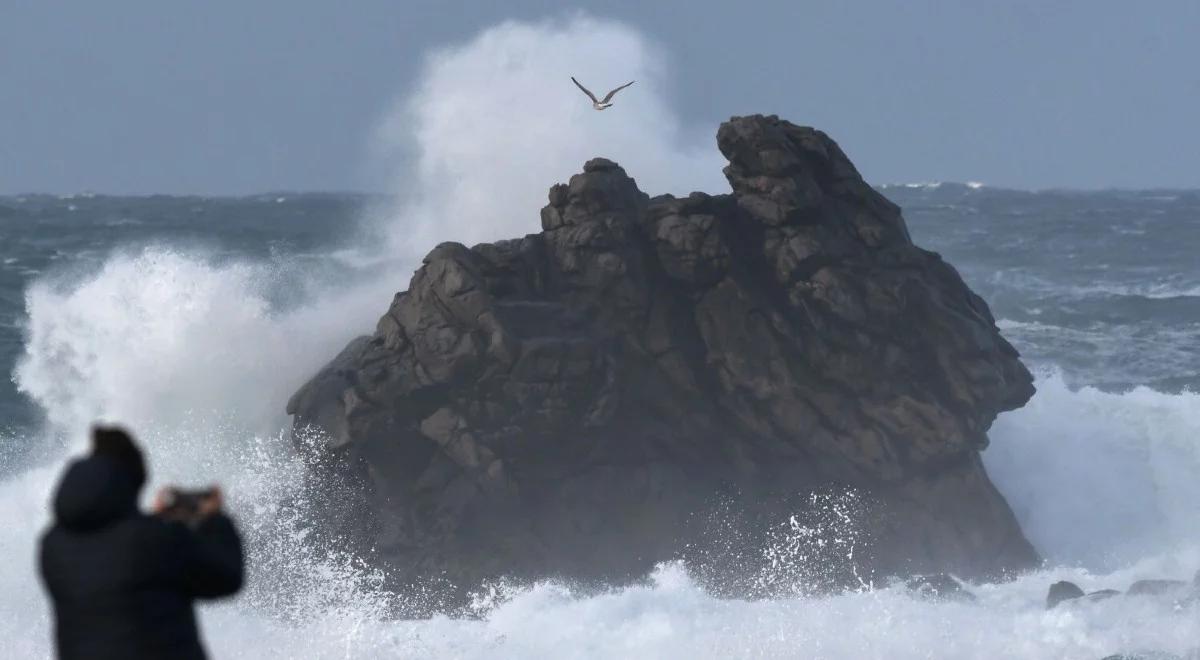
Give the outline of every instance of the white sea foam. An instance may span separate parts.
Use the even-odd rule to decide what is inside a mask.
[[[205,619],[231,635],[212,647],[223,657],[254,657],[266,639],[274,643],[268,657],[537,658],[817,658],[859,660],[866,658],[928,659],[1063,658],[1097,659],[1115,650],[1156,649],[1181,653],[1195,646],[1200,637],[1185,623],[1195,612],[1174,612],[1170,605],[1145,599],[1106,602],[1087,609],[1044,610],[1045,580],[1072,577],[1091,587],[1086,575],[1070,573],[1044,574],[1009,585],[978,587],[979,603],[932,603],[915,600],[896,588],[817,599],[788,599],[754,602],[716,600],[705,593],[675,564],[658,569],[650,585],[582,599],[559,585],[545,584],[522,592],[479,622],[436,618],[430,621],[389,623],[333,620],[314,623],[301,639],[274,623],[215,612]]]
[[[1080,297],[1098,297],[1102,296],[1125,297],[1138,297],[1159,300],[1178,298],[1189,298],[1200,297],[1200,284],[1194,277],[1174,276],[1140,282],[1135,284],[1122,281],[1100,281],[1085,285],[1071,285],[1049,280],[1031,273],[1018,270],[1001,270],[993,273],[990,277],[994,284],[1000,284],[1041,295]]]
[[[43,407],[55,429],[71,435],[99,418],[162,424],[170,420],[214,413],[257,424],[256,431],[274,431],[283,420],[282,401],[353,335],[367,330],[380,313],[391,289],[385,281],[313,290],[312,302],[283,311],[273,309],[267,298],[270,287],[317,287],[274,263],[229,263],[218,265],[202,255],[184,254],[169,248],[152,247],[133,254],[115,254],[92,276],[70,281],[38,281],[27,292],[28,333],[26,346],[15,375],[20,389]]]
[[[1131,297],[1140,297],[1158,300],[1178,298],[1193,298],[1200,297],[1200,283],[1162,282],[1147,282],[1142,284],[1132,285],[1113,283],[1100,283],[1089,286],[1072,287],[1070,291],[1077,295],[1088,296],[1093,295]]]
[[[904,188],[916,190],[937,190],[947,185],[952,186],[964,186],[971,190],[980,190],[986,187],[985,183],[977,181],[968,181],[964,183],[949,183],[941,181],[923,181],[919,182],[893,183],[879,186],[884,189],[897,188]]]
[[[983,456],[993,479],[1005,494],[1028,535],[1050,561],[1077,564],[1096,570],[1110,570],[1148,555],[1200,544],[1200,427],[1200,394],[1188,392],[1169,396],[1143,387],[1118,395],[1089,388],[1070,391],[1059,373],[1039,380],[1037,396],[1022,410],[1002,416],[992,431],[993,445]]]

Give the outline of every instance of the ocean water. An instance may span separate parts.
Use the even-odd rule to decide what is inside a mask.
[[[1048,565],[1011,583],[970,585],[977,603],[921,601],[894,584],[870,583],[855,592],[748,602],[712,598],[677,564],[662,565],[644,585],[595,594],[552,583],[480,592],[474,617],[395,622],[385,615],[395,600],[421,594],[385,594],[353,557],[307,547],[305,464],[291,452],[283,406],[289,394],[351,337],[369,330],[418,262],[410,251],[369,239],[385,201],[349,195],[269,195],[247,198],[0,197],[0,367],[13,378],[0,381],[0,627],[8,657],[49,657],[50,615],[34,571],[35,536],[47,522],[46,501],[65,457],[82,448],[87,422],[104,417],[132,424],[149,448],[153,484],[223,482],[245,533],[253,561],[248,589],[235,600],[201,609],[209,649],[219,658],[630,658],[1099,658],[1118,652],[1152,649],[1181,655],[1200,647],[1200,607],[1140,596],[1044,611],[1045,589],[1057,579],[1071,579],[1087,589],[1125,588],[1140,578],[1190,578],[1200,567],[1200,273],[1200,192],[1023,192],[954,184],[884,187],[903,208],[917,244],[942,253],[991,305],[1000,326],[1038,375],[1038,393],[1026,407],[999,417],[984,462]]]

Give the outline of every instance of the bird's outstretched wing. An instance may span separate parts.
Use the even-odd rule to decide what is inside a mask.
[[[608,103],[613,97],[616,93],[623,89],[632,85],[636,81],[630,81],[630,82],[616,88],[608,92],[607,94],[601,102],[602,103]]]
[[[587,95],[594,103],[599,103],[594,95],[594,94],[577,81],[573,76],[571,79],[577,87]]]

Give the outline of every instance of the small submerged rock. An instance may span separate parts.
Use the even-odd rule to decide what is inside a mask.
[[[1105,589],[1086,593],[1077,585],[1068,581],[1061,581],[1051,585],[1047,595],[1046,604],[1046,609],[1052,609],[1063,602],[1081,599],[1090,602],[1104,600],[1121,594],[1119,590]]]
[[[941,574],[924,575],[911,578],[906,582],[906,588],[915,595],[927,600],[955,602],[974,602],[978,599],[974,594],[964,588],[961,582],[949,574],[939,573]]]
[[[1185,605],[1200,605],[1200,570],[1198,570],[1193,580],[1190,595],[1185,598],[1181,603]]]
[[[1046,609],[1052,609],[1062,602],[1081,598],[1085,596],[1085,592],[1077,585],[1068,581],[1060,581],[1051,585],[1048,592],[1046,600]]]
[[[1169,653],[1153,651],[1148,651],[1144,652],[1139,652],[1110,655],[1101,660],[1191,660],[1200,656],[1190,653],[1186,656],[1181,656]]]
[[[1187,582],[1180,580],[1147,579],[1137,581],[1132,584],[1127,593],[1132,596],[1137,595],[1159,595],[1170,594],[1182,590],[1188,586]]]
[[[1188,606],[1200,601],[1200,570],[1190,584],[1184,580],[1161,579],[1146,579],[1135,581],[1125,593],[1126,596],[1174,596],[1178,606]],[[1089,601],[1098,601],[1121,595],[1120,590],[1106,589],[1086,593],[1077,585],[1069,581],[1059,581],[1050,586],[1046,600],[1046,609],[1052,609],[1063,602],[1083,599]]]

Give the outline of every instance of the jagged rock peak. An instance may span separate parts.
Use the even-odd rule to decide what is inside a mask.
[[[597,157],[586,162],[583,167],[583,172],[587,173],[614,170],[619,171],[623,176],[625,172],[617,163],[605,158]]]
[[[634,180],[618,164],[603,158],[595,158],[585,163],[582,174],[573,175],[567,185],[557,184],[551,187],[549,193],[549,203],[541,212],[543,230],[549,231],[581,222],[619,218],[632,222],[646,208],[649,197],[639,190]]]
[[[805,176],[818,181],[835,182],[861,182],[862,178],[838,145],[825,133],[814,128],[796,125],[775,116],[752,115],[743,117],[733,117],[718,129],[718,145],[722,153],[730,162],[729,167],[744,173],[775,177],[788,177]]]

